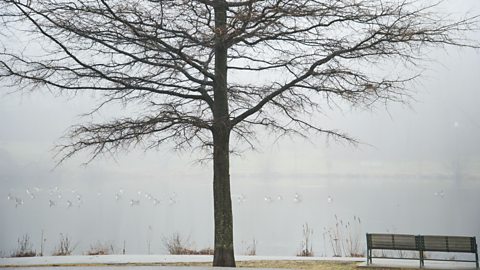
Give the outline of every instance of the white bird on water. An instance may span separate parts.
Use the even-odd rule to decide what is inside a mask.
[[[31,199],[35,199],[35,195],[30,191],[31,190],[27,188],[26,190],[27,196],[28,194]]]
[[[16,197],[15,198],[15,205],[16,203],[15,207],[18,207],[19,205],[23,205],[24,203],[23,199]]]
[[[330,196],[328,196],[327,201],[328,203],[332,203],[333,201],[332,197]]]
[[[130,205],[131,207],[135,206],[139,206],[140,204],[140,200],[132,200],[134,199],[130,200]]]
[[[298,193],[295,193],[293,201],[296,203],[298,203],[302,202],[302,198],[301,197]]]

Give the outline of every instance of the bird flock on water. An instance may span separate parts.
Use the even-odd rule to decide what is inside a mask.
[[[84,203],[84,195],[77,190],[71,189],[62,190],[57,187],[46,189],[36,187],[32,188],[27,188],[22,191],[12,192],[8,193],[7,198],[16,209],[31,201],[37,201],[34,203],[43,203],[51,208],[58,207],[63,207],[69,209],[73,207],[81,207]],[[142,205],[150,205],[157,206],[161,204],[171,206],[178,203],[178,195],[174,192],[161,198],[144,191],[139,191],[131,193],[131,191],[127,197],[127,193],[121,188],[112,195],[106,195],[99,191],[95,193],[89,192],[86,197],[90,198],[94,197],[112,199],[118,203],[122,202],[131,207],[138,207]],[[264,203],[271,204],[276,202],[289,201],[296,204],[302,203],[303,199],[302,195],[298,193],[294,193],[287,196],[279,194],[275,195],[265,195],[262,200]],[[239,195],[232,195],[232,200],[239,204],[247,203],[247,196],[243,193]],[[441,190],[433,193],[434,196],[442,199],[445,197],[445,192]],[[325,201],[330,204],[334,201],[332,196],[329,194]]]
[[[112,194],[111,192],[105,194],[101,191],[95,192],[88,192],[85,197],[81,192],[74,189],[61,189],[56,186],[52,188],[42,188],[36,187],[8,193],[7,198],[16,209],[32,201],[46,205],[51,208],[63,207],[69,209],[75,207],[81,207],[84,203],[85,198],[91,199],[97,197],[97,199],[111,199],[119,203],[121,202],[131,207],[138,207],[144,205],[150,205],[157,206],[161,204],[171,206],[178,203],[178,195],[174,192],[161,198],[144,191],[130,192],[126,192],[121,188]],[[264,203],[271,204],[276,202],[289,201],[296,204],[302,203],[303,199],[302,195],[298,193],[286,195],[276,194],[278,195],[265,195],[262,200]],[[232,195],[232,201],[241,204],[247,202],[247,197],[244,193],[237,195]],[[333,199],[329,195],[326,202],[332,203]]]

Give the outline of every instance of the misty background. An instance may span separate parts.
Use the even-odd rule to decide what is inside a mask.
[[[339,222],[352,224],[350,231],[364,241],[364,232],[388,232],[419,234],[444,234],[480,236],[480,52],[468,49],[431,50],[426,57],[432,60],[422,63],[422,77],[412,85],[413,97],[408,104],[378,105],[372,110],[345,107],[341,111],[333,110],[317,116],[327,127],[346,132],[361,142],[356,146],[312,134],[308,140],[297,137],[277,139],[275,135],[264,133],[260,136],[255,151],[248,151],[231,159],[232,196],[234,203],[234,232],[237,254],[245,254],[254,239],[257,244],[257,255],[294,255],[301,249],[302,227],[306,222],[313,230],[313,250],[316,256],[332,255],[329,232]],[[86,166],[81,164],[88,160],[88,154],[78,156],[57,167],[52,149],[72,124],[108,119],[122,108],[111,108],[93,116],[80,117],[97,103],[96,96],[56,96],[44,91],[8,94],[0,90],[0,252],[7,256],[17,247],[17,238],[29,233],[35,250],[39,253],[42,230],[46,239],[44,254],[51,254],[58,244],[60,233],[68,235],[76,246],[73,254],[83,254],[97,242],[113,244],[119,253],[124,244],[128,254],[166,253],[162,239],[178,232],[196,248],[213,247],[213,208],[211,163],[197,161],[204,156],[191,152],[174,152],[167,144],[156,151],[145,152],[140,149],[95,160]],[[480,4],[477,0],[445,1],[451,12],[480,14]],[[480,35],[477,31],[470,37],[480,41]]]

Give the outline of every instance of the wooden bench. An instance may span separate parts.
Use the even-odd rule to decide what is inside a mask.
[[[469,262],[475,262],[477,270],[479,267],[478,251],[475,237],[455,236],[419,235],[397,234],[367,234],[367,264],[371,264],[373,258],[402,259],[417,259],[415,258],[385,257],[377,257],[373,256],[373,249],[388,250],[417,251],[419,252],[420,267],[424,267],[424,260],[448,261]],[[468,253],[475,253],[475,260],[437,259],[432,259],[426,258],[424,252],[445,252]]]

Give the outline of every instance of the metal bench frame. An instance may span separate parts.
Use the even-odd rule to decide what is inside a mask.
[[[418,251],[419,253],[420,268],[423,268],[425,260],[436,261],[476,262],[476,268],[479,269],[479,264],[478,249],[475,237],[449,236],[414,235],[400,234],[372,234],[366,233],[367,243],[367,265],[371,264],[373,258],[396,259],[411,259],[416,260],[416,258],[384,257],[374,257],[372,252],[374,249],[389,250],[395,250]],[[436,259],[426,259],[423,252],[445,252],[468,253],[475,253],[475,260]],[[462,245],[467,241],[471,242],[466,249],[465,245],[460,247],[454,244],[454,240],[449,247],[449,239],[462,241]],[[428,242],[428,245],[425,244],[425,238]],[[373,243],[381,241],[375,245]],[[376,236],[379,239],[375,239]]]

